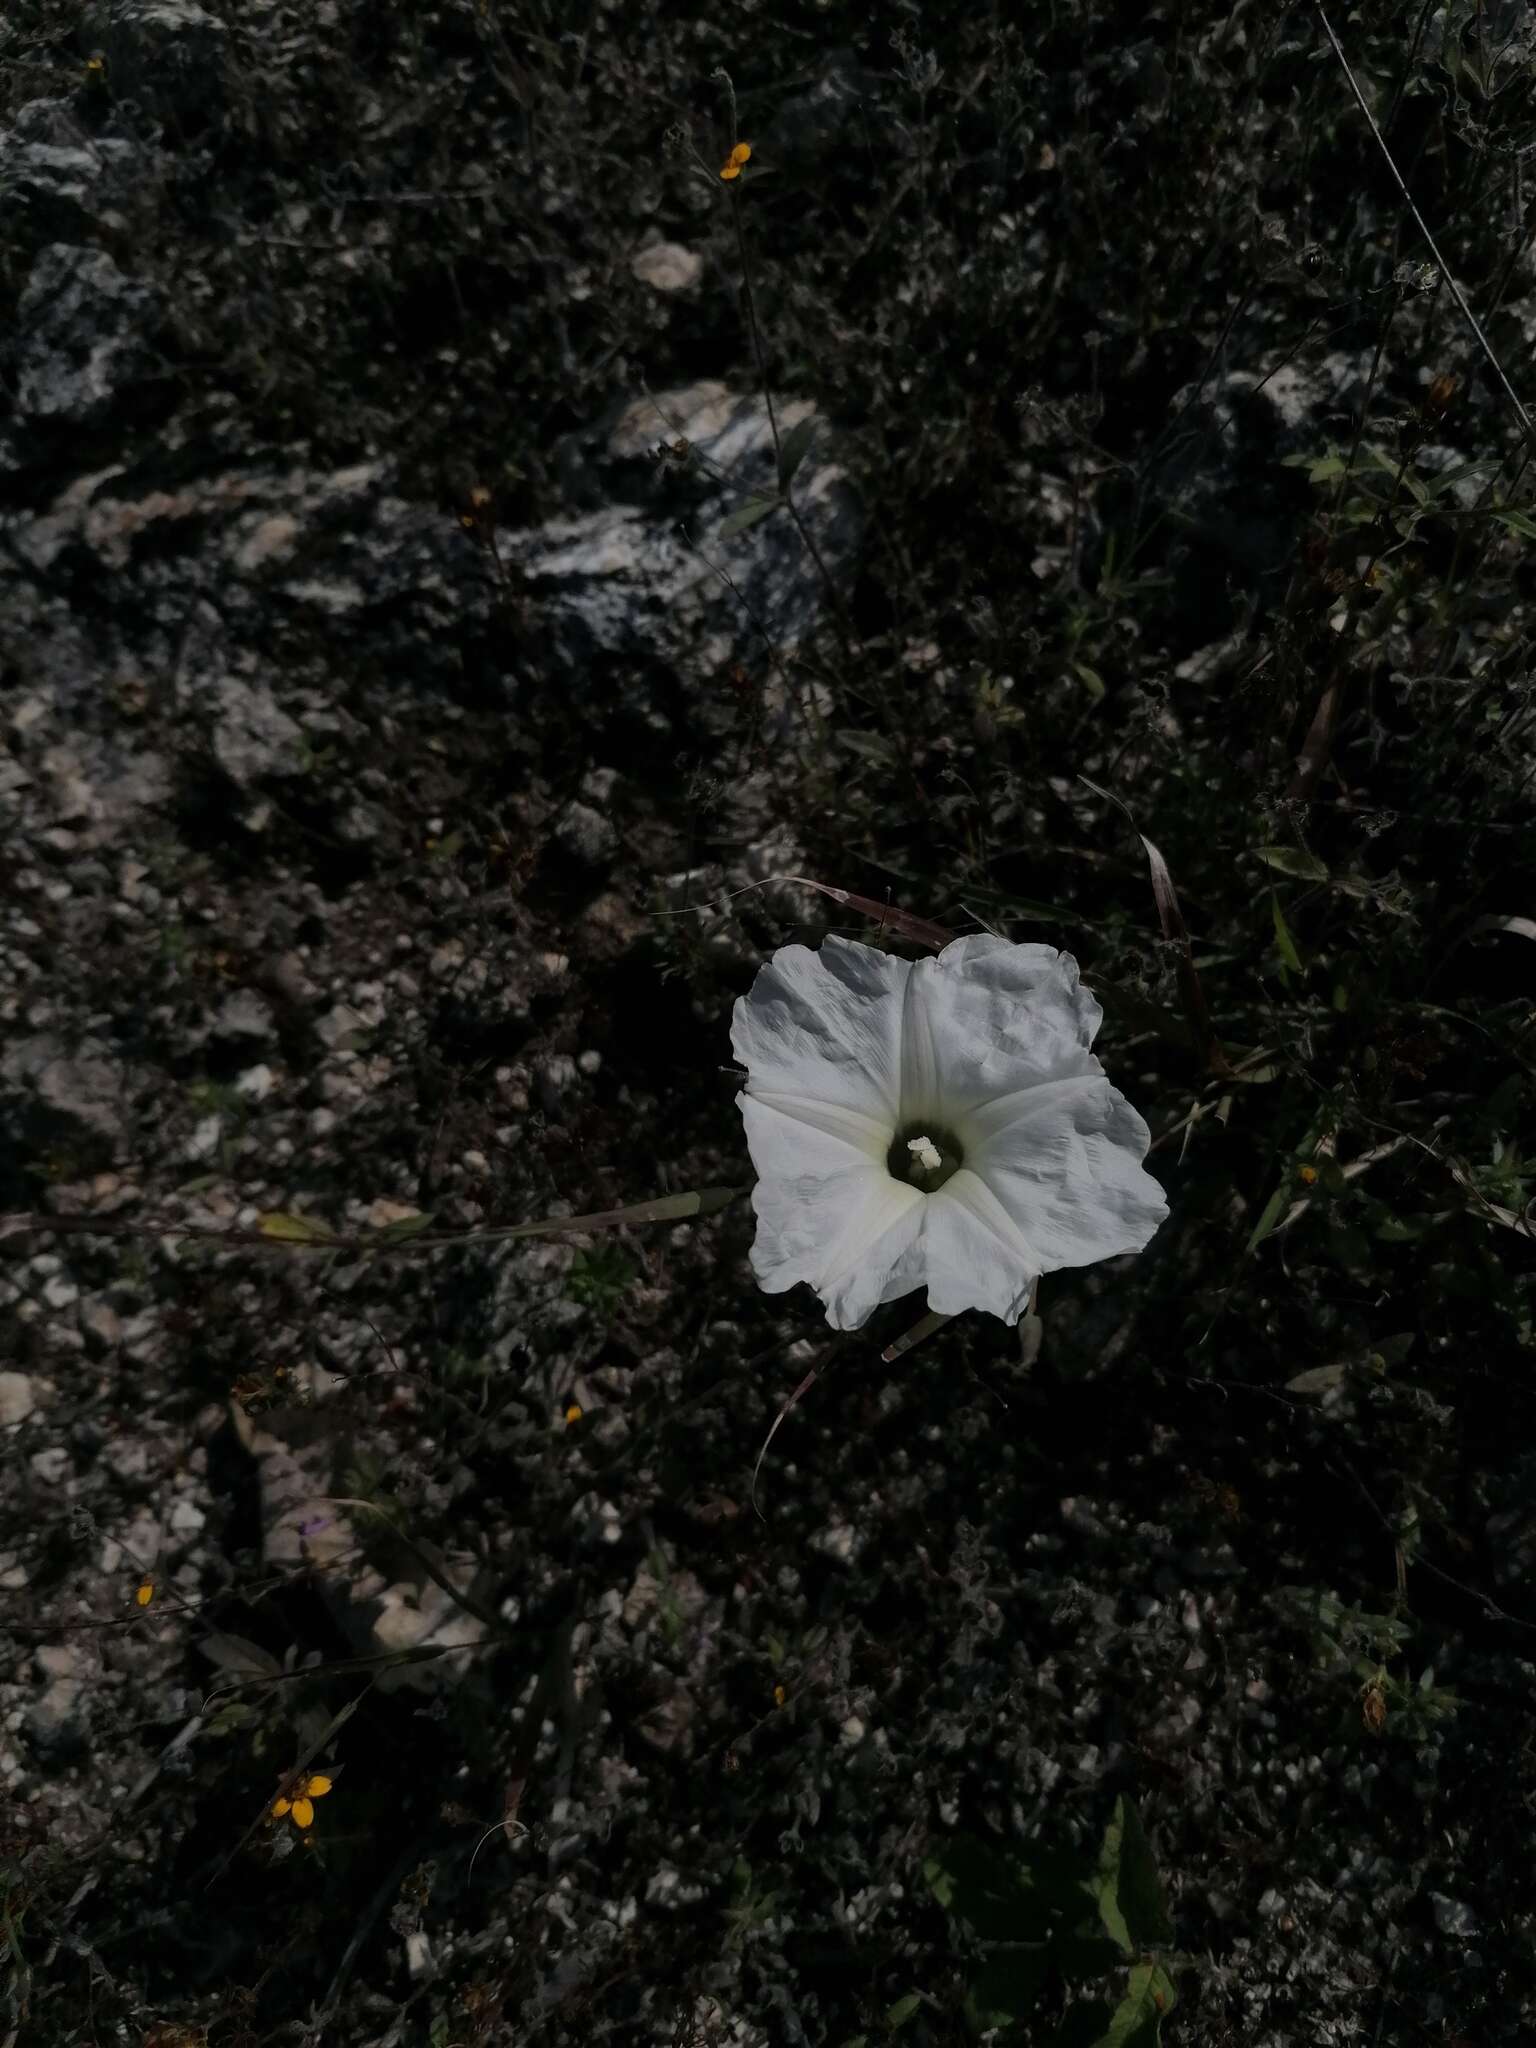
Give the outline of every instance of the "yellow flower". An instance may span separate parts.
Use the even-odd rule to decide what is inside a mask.
[[[582,1417],[583,1411],[579,1404],[572,1402],[566,1409],[564,1418],[567,1425],[571,1425],[579,1421]]]
[[[273,1818],[291,1817],[295,1826],[302,1830],[310,1828],[314,1820],[313,1800],[328,1794],[332,1788],[332,1779],[322,1774],[313,1774],[304,1777],[290,1788],[292,1796],[279,1796],[272,1805],[271,1814]]]
[[[1303,1165],[1298,1170],[1298,1177],[1303,1184],[1310,1185],[1318,1180],[1318,1172],[1316,1168],[1309,1165]]]
[[[773,1695],[775,1706],[780,1708],[784,1706],[787,1696],[786,1689],[782,1683],[774,1686]]]
[[[752,152],[750,144],[739,142],[732,149],[727,163],[721,168],[720,175],[722,180],[729,181],[739,178],[743,167],[751,158]]]
[[[136,1589],[135,1597],[137,1605],[141,1608],[146,1608],[151,1602],[154,1596],[155,1588],[152,1579],[145,1577]]]

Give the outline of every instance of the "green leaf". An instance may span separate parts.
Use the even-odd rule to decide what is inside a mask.
[[[723,520],[718,530],[717,538],[724,540],[734,537],[754,526],[778,508],[780,501],[776,498],[756,498],[751,500]]]
[[[1287,1381],[1285,1387],[1287,1391],[1300,1394],[1325,1394],[1343,1383],[1349,1372],[1348,1362],[1336,1362],[1309,1369]]]
[[[1330,1254],[1341,1270],[1348,1273],[1361,1272],[1369,1269],[1371,1263],[1369,1246],[1363,1232],[1352,1225],[1334,1223],[1329,1230],[1328,1243]]]
[[[431,1227],[435,1219],[433,1213],[423,1212],[389,1224],[378,1231],[377,1238],[380,1243],[394,1243],[406,1241],[419,1235]]]
[[[886,2027],[893,2032],[902,2027],[921,2007],[924,1996],[919,1992],[913,1992],[894,2002],[887,2010],[884,2017]]]
[[[782,489],[787,489],[814,440],[819,421],[815,414],[811,414],[797,423],[784,438],[781,446],[779,475]]]
[[[1529,514],[1515,509],[1500,507],[1493,510],[1492,516],[1505,525],[1507,529],[1523,537],[1536,539],[1536,522]]]
[[[1043,1943],[1009,1944],[998,1949],[989,1957],[966,1995],[967,2014],[979,2031],[1031,2017],[1049,1974],[1049,1944]]]
[[[1176,2000],[1172,1983],[1159,1965],[1147,1961],[1132,1969],[1127,1993],[1095,2048],[1155,2048],[1159,2041],[1162,2018]]]
[[[332,1241],[333,1234],[324,1226],[301,1215],[287,1212],[265,1212],[258,1219],[257,1228],[262,1235],[276,1241],[303,1244],[323,1245]]]
[[[1275,1229],[1288,1205],[1289,1197],[1288,1187],[1283,1183],[1271,1197],[1251,1234],[1245,1249],[1245,1255],[1252,1253]]]
[[[1047,2037],[1050,2048],[1101,2048],[1106,2032],[1114,2017],[1111,2007],[1105,2001],[1093,2000],[1079,2003],[1070,2009],[1054,2033]]]
[[[852,729],[839,729],[835,735],[838,744],[859,757],[873,762],[885,769],[891,768],[895,760],[895,752],[890,742],[883,735],[862,733]]]
[[[1101,1845],[1097,1877],[1093,1888],[1106,1931],[1127,1955],[1170,1944],[1173,1933],[1151,1849],[1133,1803],[1121,1794]]]
[[[1390,1243],[1412,1242],[1422,1237],[1429,1227],[1431,1219],[1427,1217],[1409,1218],[1387,1216],[1376,1225],[1374,1235],[1379,1242]]]
[[[1250,850],[1272,868],[1299,879],[1322,882],[1329,880],[1329,871],[1325,864],[1312,855],[1296,848],[1280,846],[1262,846]]]
[[[1097,670],[1085,663],[1073,661],[1070,665],[1095,702],[1101,701],[1106,694],[1106,684]]]
[[[1273,920],[1276,943],[1282,959],[1288,968],[1299,974],[1304,972],[1302,961],[1281,909],[1278,897],[1271,893]]]
[[[1016,1942],[1038,1934],[1037,1917],[1028,1907],[1028,1876],[997,1851],[971,1837],[957,1836],[942,1843],[937,1853],[925,1861],[924,1874],[940,1906],[964,1919],[981,1939]]]
[[[1120,1945],[1097,1928],[1092,1932],[1058,1934],[1052,1949],[1053,1964],[1060,1977],[1069,1982],[1087,1981],[1103,1977],[1109,1971],[1123,1966],[1125,1957]]]

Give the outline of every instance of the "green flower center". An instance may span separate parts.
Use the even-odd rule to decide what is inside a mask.
[[[925,1193],[933,1192],[947,1181],[963,1163],[963,1149],[954,1134],[943,1127],[929,1124],[920,1128],[915,1124],[899,1130],[888,1151],[887,1166],[892,1177]]]

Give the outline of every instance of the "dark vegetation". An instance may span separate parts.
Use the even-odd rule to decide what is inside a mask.
[[[367,1256],[26,1227],[4,1237],[6,1362],[48,1389],[4,1447],[9,1797],[0,1832],[10,2042],[477,2044],[964,2041],[990,2022],[1011,2042],[1515,2042],[1531,2038],[1536,1309],[1531,1295],[1536,964],[1531,536],[1533,31],[1516,5],[1341,6],[1331,26],[1511,395],[1414,223],[1313,6],[773,6],[208,4],[227,32],[201,91],[168,113],[97,70],[76,8],[14,0],[0,29],[0,124],[36,97],[66,97],[86,134],[142,142],[157,169],[116,193],[103,243],[167,308],[152,380],[83,447],[65,435],[0,482],[18,514],[113,461],[165,492],[227,450],[324,472],[375,459],[498,593],[483,629],[399,607],[396,652],[337,666],[260,830],[199,732],[105,674],[72,717],[149,737],[172,766],[168,796],[132,843],[160,906],[132,929],[60,910],[35,992],[122,1066],[122,1128],[18,1106],[1,1168],[10,1205],[114,1226],[304,1214],[333,1230],[479,1228],[745,1180],[728,1019],[760,956],[825,929],[830,902],[780,887],[709,917],[662,915],[786,869],[938,921],[1066,947],[1106,1006],[1101,1055],[1150,1124],[1172,1216],[1145,1256],[1044,1283],[1040,1356],[973,1316],[883,1366],[918,1297],[836,1346],[748,1488],[762,1439],[826,1335],[815,1302],[755,1292],[745,1203],[696,1224]],[[588,442],[619,404],[711,377],[753,394],[816,401],[868,522],[792,661],[555,677],[517,534],[601,505]],[[371,1636],[348,1597],[367,1573],[470,1635]],[[245,989],[271,1004],[271,1097],[241,1091],[250,1056],[206,1021]],[[595,863],[555,829],[593,768],[619,770],[614,843]],[[326,1503],[274,1554],[275,1442]],[[656,235],[703,257],[695,286],[660,292],[632,267]],[[114,597],[88,563],[58,561],[52,588],[87,625]],[[331,1776],[309,1829],[263,1817],[292,1772]],[[303,618],[264,623],[290,677],[321,673]],[[0,226],[0,310],[15,319],[32,253]],[[174,1552],[169,1503],[188,1489],[205,1523]],[[138,1205],[100,1216],[102,1173],[134,1185]]]

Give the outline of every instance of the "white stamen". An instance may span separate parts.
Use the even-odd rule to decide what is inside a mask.
[[[907,1141],[908,1149],[915,1157],[915,1162],[922,1170],[930,1172],[935,1170],[942,1164],[940,1152],[926,1135]]]

